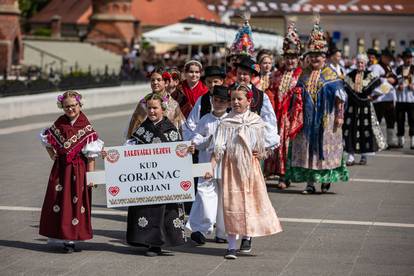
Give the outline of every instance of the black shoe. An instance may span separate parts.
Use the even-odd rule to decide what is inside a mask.
[[[145,254],[145,256],[149,257],[153,257],[157,256],[161,254],[161,248],[159,247],[149,247]]]
[[[302,194],[314,194],[316,191],[314,186],[312,185],[307,185],[305,189],[305,190],[302,191]]]
[[[239,251],[243,253],[247,253],[251,252],[251,248],[252,238],[248,239],[242,239],[240,247],[240,250]]]
[[[321,192],[324,193],[325,193],[330,189],[331,183],[322,183],[321,186]]]
[[[237,259],[236,250],[234,249],[227,249],[224,256],[225,259]]]
[[[227,240],[222,238],[220,238],[216,236],[215,238],[215,242],[218,243],[227,243]]]
[[[190,238],[199,245],[201,245],[205,244],[206,240],[206,239],[202,233],[198,231],[196,231],[191,234]]]
[[[78,248],[76,248],[74,243],[63,243],[63,249],[65,253],[81,252],[82,250]]]
[[[359,165],[366,165],[367,163],[367,159],[365,158],[361,158],[360,162],[359,160]]]

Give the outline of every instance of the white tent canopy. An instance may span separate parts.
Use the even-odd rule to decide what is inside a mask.
[[[177,23],[153,30],[145,33],[143,35],[147,40],[153,43],[171,43],[185,45],[194,45],[217,44],[223,43],[227,46],[230,46],[235,38],[237,31],[236,29],[198,24],[180,22],[182,23]],[[255,48],[263,48],[281,51],[283,43],[283,37],[275,34],[253,32],[253,39]]]

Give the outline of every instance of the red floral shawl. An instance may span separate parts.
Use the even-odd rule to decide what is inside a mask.
[[[98,136],[85,115],[80,111],[80,115],[72,126],[69,118],[65,115],[60,116],[50,128],[45,131],[45,133],[47,136],[48,143],[54,148],[59,155],[66,155],[66,161],[71,162],[74,158],[82,149],[85,145],[92,142],[97,140]]]
[[[183,81],[182,86],[182,91],[188,100],[188,101],[192,108],[193,107],[198,98],[208,92],[208,88],[201,82],[203,81],[199,81],[195,87],[191,89],[188,84],[187,81]]]
[[[302,102],[301,92],[300,88],[296,86],[298,80],[302,72],[302,67],[297,67],[294,71],[292,77],[288,90],[283,92],[280,88],[281,83],[285,70],[278,70],[272,75],[270,87],[265,91],[268,96],[275,111],[276,116],[278,121],[279,129],[284,128],[284,116],[288,117],[290,122],[288,135],[293,139],[302,127],[303,123]],[[296,98],[292,104],[292,98],[294,95]]]

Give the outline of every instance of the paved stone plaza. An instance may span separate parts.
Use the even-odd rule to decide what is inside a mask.
[[[60,253],[58,249],[45,245],[46,239],[38,234],[40,211],[52,163],[37,139],[38,132],[54,120],[55,116],[37,116],[32,118],[0,122],[0,220],[2,224],[0,231],[0,275],[204,275],[414,275],[414,152],[407,149],[383,152],[369,160],[368,166],[355,166],[350,169],[351,182],[335,184],[327,195],[318,194],[305,196],[300,194],[305,184],[295,184],[284,192],[269,187],[269,195],[282,222],[284,232],[275,236],[253,239],[253,251],[234,260],[223,259],[225,246],[211,242],[198,248],[189,240],[185,246],[170,249],[168,254],[152,258],[143,256],[144,250],[128,246],[125,242],[126,216],[125,209],[106,209],[104,187],[95,188],[93,194],[93,217],[94,239],[80,244],[83,252],[71,254]],[[132,105],[85,112],[107,145],[120,145]],[[99,160],[98,168],[102,169],[103,161]]]

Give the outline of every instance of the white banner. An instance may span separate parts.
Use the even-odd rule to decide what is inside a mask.
[[[105,159],[105,177],[107,201],[107,207],[117,207],[158,204],[190,201],[194,201],[195,197],[194,186],[192,172],[192,155],[186,151],[191,142],[183,141],[184,142],[165,143],[147,144],[131,146],[106,147],[107,155]]]

